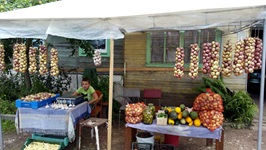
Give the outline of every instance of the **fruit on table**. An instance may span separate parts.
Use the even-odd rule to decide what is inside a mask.
[[[168,119],[168,124],[170,125],[174,125],[175,123],[175,121],[173,119],[169,118]]]
[[[182,111],[182,117],[185,118],[189,116],[189,112],[187,110],[183,110],[185,111]]]
[[[184,104],[180,104],[180,106],[179,106],[181,109],[181,111],[185,110],[185,106],[186,107]]]
[[[179,125],[179,123],[180,123],[178,119],[175,120],[175,125]]]
[[[175,109],[176,113],[180,113],[181,112],[181,108],[180,107],[176,107]]]
[[[198,127],[201,126],[201,122],[199,118],[196,118],[194,121],[194,126]]]
[[[191,122],[193,125],[193,121],[189,116],[185,118],[186,122],[190,124]]]
[[[195,111],[191,111],[189,115],[191,118],[191,119],[196,120],[194,119],[198,118],[198,113]]]
[[[169,118],[173,119],[173,120],[177,119],[178,114],[174,111],[171,111],[169,114]]]
[[[179,120],[182,119],[182,113],[183,112],[179,113],[177,117]]]
[[[180,123],[182,124],[186,124],[186,122],[185,118],[181,118]]]

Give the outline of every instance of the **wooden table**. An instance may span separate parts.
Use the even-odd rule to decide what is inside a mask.
[[[159,126],[155,124],[150,125],[146,125],[142,124],[143,123],[132,125],[134,124],[129,124],[127,123],[126,125],[124,135],[125,133],[125,148],[123,149],[131,149],[131,144],[136,141],[136,137],[137,131],[138,129],[142,130],[145,128],[146,131],[155,132],[165,134],[167,132],[169,133],[170,131],[166,131],[170,129],[172,130],[175,128],[179,130],[181,131],[179,134],[178,132],[172,133],[173,134],[178,136],[182,136],[200,138],[206,138],[206,145],[208,146],[212,146],[213,140],[214,139],[215,139],[216,145],[216,150],[223,150],[224,136],[224,132],[222,128],[217,129],[213,134],[215,134],[219,133],[220,137],[217,137],[217,135],[212,135],[212,132],[209,132],[207,136],[207,134],[201,134],[203,135],[198,134],[194,134],[196,129],[198,128],[199,132],[201,130],[205,130],[205,127],[193,127],[195,126],[191,127],[185,125],[173,126],[168,125],[166,126]],[[181,130],[183,129],[181,128],[185,128],[186,133],[187,132],[193,129],[193,131],[191,134],[187,135],[183,134]],[[164,132],[163,130],[164,128],[168,128]],[[212,138],[208,138],[209,135]]]
[[[98,126],[102,125],[108,122],[108,120],[103,118],[90,118],[85,120],[81,122],[80,121],[79,128],[79,134],[78,145],[78,149],[80,150],[81,144],[82,128],[83,127],[88,127],[92,128],[91,133],[91,138],[93,138],[93,129],[95,130],[96,138],[97,150],[100,150],[99,139],[98,130]]]

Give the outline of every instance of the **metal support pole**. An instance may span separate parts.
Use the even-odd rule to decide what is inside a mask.
[[[1,112],[0,114],[0,131],[1,129],[0,138],[1,141],[0,146],[0,150],[4,150],[4,146],[2,132],[2,127],[1,120],[2,122]]]
[[[263,29],[263,44],[262,61],[261,76],[260,91],[260,95],[259,112],[259,118],[258,135],[258,150],[261,150],[262,134],[262,130],[263,116],[264,100],[264,94],[265,78],[265,69],[266,61],[265,63],[266,51],[266,28],[265,19],[263,25],[264,26]]]

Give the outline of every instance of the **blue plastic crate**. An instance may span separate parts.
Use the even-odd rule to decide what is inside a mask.
[[[51,104],[54,100],[55,102],[56,98],[60,96],[60,94],[56,94],[55,96],[41,101],[38,101],[26,102],[22,100],[18,99],[16,101],[16,107],[19,108],[23,107],[37,109],[41,107],[46,105],[47,104]]]

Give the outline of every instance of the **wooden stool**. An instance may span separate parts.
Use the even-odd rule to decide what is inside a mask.
[[[79,128],[79,134],[78,145],[78,149],[80,150],[81,144],[81,137],[82,127],[88,127],[92,128],[91,131],[91,138],[93,138],[93,129],[95,130],[96,138],[96,140],[97,150],[100,150],[99,139],[98,130],[98,126],[102,125],[108,122],[108,120],[103,118],[90,118],[85,120],[81,122],[80,121]]]

